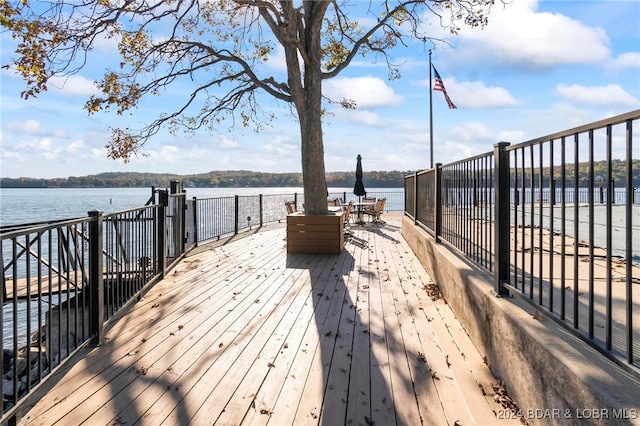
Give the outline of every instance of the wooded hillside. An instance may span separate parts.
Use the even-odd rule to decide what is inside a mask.
[[[0,178],[0,187],[9,188],[73,187],[168,187],[171,181],[176,180],[184,182],[185,186],[206,187],[302,187],[302,173],[265,173],[240,170],[238,171],[214,171],[202,174],[186,175],[125,172],[111,172],[85,176],[53,179],[19,178]],[[376,188],[403,188],[403,177],[413,171],[367,171],[364,176],[365,186]],[[332,187],[352,187],[355,181],[354,171],[349,172],[335,172],[327,173],[327,186]]]

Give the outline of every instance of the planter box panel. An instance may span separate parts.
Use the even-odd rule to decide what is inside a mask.
[[[315,246],[311,247],[302,247],[298,248],[294,247],[290,248],[288,246],[287,253],[316,254],[340,254],[335,247],[326,247]]]
[[[315,224],[293,224],[288,227],[288,231],[293,232],[331,232],[335,231],[336,224],[323,224],[319,225]]]
[[[337,221],[336,217],[342,217],[339,214],[323,216],[306,216],[300,213],[295,213],[288,216],[288,221],[290,224],[305,225],[305,226],[312,225],[334,225]]]
[[[324,216],[305,216],[304,213],[297,212],[287,216],[287,251],[293,253],[330,253],[339,254],[342,250],[344,246],[343,223],[341,213],[332,214]]]
[[[320,247],[335,248],[339,243],[339,241],[331,240],[325,240],[319,239],[311,241],[307,240],[299,239],[295,239],[297,240],[292,240],[288,242],[288,247],[294,247],[298,249],[301,249],[305,247]]]

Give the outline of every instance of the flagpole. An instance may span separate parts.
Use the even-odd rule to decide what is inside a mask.
[[[430,168],[434,168],[433,155],[433,114],[432,109],[433,111],[432,102],[432,67],[431,60],[432,50],[429,50],[429,95],[430,93],[429,100],[430,122],[429,127],[430,125]]]

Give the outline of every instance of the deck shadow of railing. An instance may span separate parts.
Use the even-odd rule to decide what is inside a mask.
[[[435,424],[443,424],[447,422],[439,401],[430,362],[420,351],[428,352],[420,344],[402,339],[401,329],[417,326],[403,315],[418,315],[408,312],[409,307],[398,300],[390,290],[382,287],[390,285],[389,276],[395,276],[393,257],[389,252],[376,252],[382,245],[369,246],[373,233],[376,239],[390,238],[385,231],[391,227],[371,227],[359,228],[357,241],[347,240],[347,248],[339,255],[315,255],[319,260],[309,272],[315,317],[310,325],[316,325],[311,334],[320,340],[316,362],[307,360],[311,366],[308,380],[314,380],[304,388],[309,392],[322,392],[322,406],[314,406],[318,399],[301,397],[301,401],[306,404],[297,408],[298,417],[274,417],[275,424],[307,424],[311,422],[327,425],[344,424],[395,424],[402,425],[419,424],[425,417]],[[302,255],[288,253],[288,264],[292,267]],[[398,363],[404,363],[403,372],[398,367]],[[402,279],[396,279],[395,285],[401,285]],[[354,256],[363,257],[357,261]]]
[[[352,424],[410,424],[395,408],[389,380],[389,363],[377,359],[375,346],[400,347],[395,337],[384,333],[384,324],[377,323],[369,317],[369,290],[378,277],[375,271],[364,270],[354,271],[355,259],[344,249],[341,255],[322,255],[316,266],[308,271],[314,318],[308,323],[316,329],[308,331],[312,340],[317,338],[319,355],[307,354],[311,366],[305,390],[310,393],[322,388],[322,406],[314,406],[318,399],[304,394],[300,395],[301,406],[297,408],[298,417],[277,418],[287,424],[307,423],[316,417],[321,425]],[[301,255],[288,253],[287,264],[292,266]],[[411,387],[411,379],[407,378],[401,383],[396,385]]]

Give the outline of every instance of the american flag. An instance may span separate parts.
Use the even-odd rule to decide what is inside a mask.
[[[436,67],[432,65],[435,75],[435,82],[433,90],[439,91],[443,92],[445,98],[448,105],[449,109],[457,109],[457,108],[453,102],[452,102],[447,93],[445,87],[441,78],[439,74],[435,68]]]

